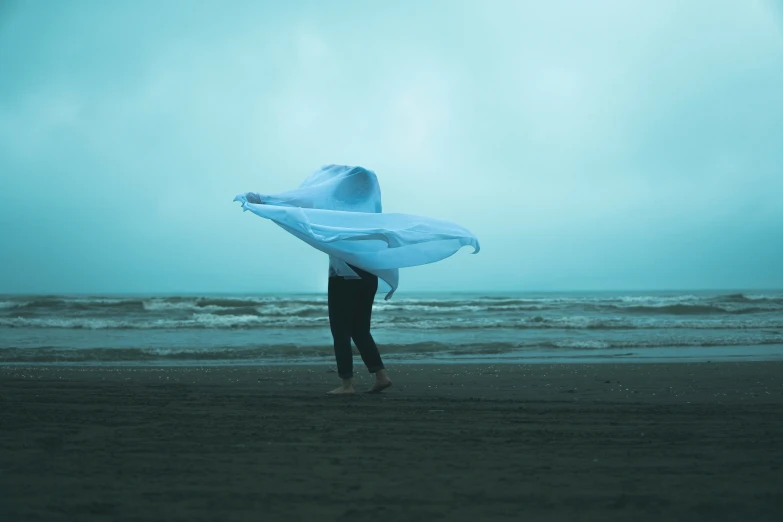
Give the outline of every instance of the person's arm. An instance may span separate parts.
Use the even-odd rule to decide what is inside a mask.
[[[309,198],[302,194],[298,194],[295,190],[290,192],[274,195],[264,196],[258,197],[257,204],[265,204],[277,206],[284,206],[304,208],[315,208],[316,206],[312,198]],[[254,196],[258,196],[257,194],[253,194]]]
[[[252,192],[248,192],[242,195],[247,203],[256,204],[264,204],[276,206],[286,206],[304,208],[317,208],[314,199],[305,192],[298,190],[294,190],[274,195],[263,195]]]

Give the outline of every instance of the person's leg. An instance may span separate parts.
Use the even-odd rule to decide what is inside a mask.
[[[351,338],[353,323],[353,311],[358,286],[355,281],[347,280],[341,277],[330,277],[328,283],[328,309],[330,328],[333,337],[335,357],[339,376],[343,381],[343,386],[328,393],[350,393],[354,391],[352,383],[353,371],[353,364],[351,344]]]
[[[351,266],[362,277],[360,290],[357,294],[353,318],[352,337],[368,370],[376,376],[376,383],[368,392],[379,392],[391,385],[391,381],[388,377],[383,362],[376,344],[371,334],[371,323],[372,307],[378,287],[378,278],[374,275]]]

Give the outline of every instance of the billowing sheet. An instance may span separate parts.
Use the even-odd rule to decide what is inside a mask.
[[[328,165],[317,170],[296,189],[271,195],[250,192],[238,195],[234,200],[241,202],[243,209],[274,222],[293,235],[330,256],[330,265],[341,275],[356,274],[346,264],[353,265],[376,275],[391,287],[385,299],[390,299],[399,284],[399,268],[421,265],[436,262],[452,255],[468,244],[478,253],[480,246],[478,240],[470,231],[450,221],[415,215],[396,213],[382,213],[381,194],[376,175],[372,171],[359,167]]]

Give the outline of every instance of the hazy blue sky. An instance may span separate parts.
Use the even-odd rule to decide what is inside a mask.
[[[479,235],[483,252],[473,257],[467,248],[442,263],[402,270],[400,291],[733,288],[783,288],[783,32],[781,4],[768,1],[400,1],[210,1],[56,2],[0,0],[0,292],[141,292],[318,291],[326,289],[327,258],[270,223],[240,209],[232,197],[243,191],[276,192],[294,187],[315,168],[324,163],[360,164],[377,172],[382,186],[385,211],[424,214],[455,220]]]

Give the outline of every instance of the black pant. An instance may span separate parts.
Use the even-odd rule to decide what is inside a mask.
[[[338,276],[329,278],[328,289],[328,309],[331,332],[334,340],[334,348],[339,376],[344,379],[352,378],[353,374],[353,361],[351,343],[352,338],[369,372],[374,373],[384,368],[378,349],[370,332],[372,306],[378,286],[378,277],[351,265],[349,265],[362,279],[348,279]]]

